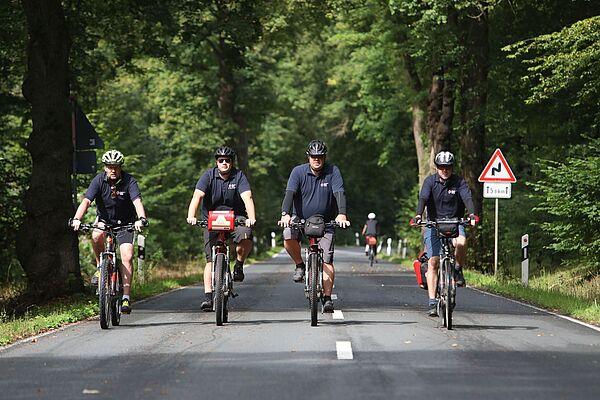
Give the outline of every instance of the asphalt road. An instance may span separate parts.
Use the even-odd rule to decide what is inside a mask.
[[[467,288],[459,289],[454,317],[455,330],[448,331],[438,326],[438,320],[425,316],[426,291],[417,288],[413,272],[382,262],[369,269],[365,255],[357,247],[336,250],[336,314],[320,316],[319,327],[311,327],[308,306],[301,285],[291,282],[292,266],[287,255],[280,255],[266,262],[247,267],[245,281],[236,287],[240,296],[233,300],[229,323],[221,327],[215,326],[214,314],[199,312],[203,289],[197,286],[181,289],[136,305],[131,315],[123,317],[121,326],[102,332],[97,320],[78,324],[31,341],[0,350],[0,399],[217,399],[390,399],[595,399],[600,397],[600,332],[524,305]]]

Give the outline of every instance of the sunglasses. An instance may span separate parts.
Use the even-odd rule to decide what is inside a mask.
[[[219,158],[221,159],[217,159],[217,162],[221,164],[224,163],[231,164],[232,161],[231,158]]]

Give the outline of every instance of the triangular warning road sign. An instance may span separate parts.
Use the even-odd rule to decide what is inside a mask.
[[[515,183],[516,179],[500,149],[498,147],[489,161],[478,179],[479,182],[506,182]]]

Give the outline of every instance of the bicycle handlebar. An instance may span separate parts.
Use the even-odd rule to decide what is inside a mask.
[[[93,229],[100,230],[106,232],[117,232],[122,230],[126,230],[131,231],[135,230],[135,223],[130,223],[121,225],[113,224],[103,223],[104,227],[100,226],[97,224],[90,224],[82,223],[79,228],[79,232],[86,233]],[[68,227],[72,227],[73,219],[69,219],[68,223]],[[149,225],[146,219],[145,224],[143,220],[143,226],[146,227]]]
[[[295,228],[302,229],[305,227],[306,220],[302,219],[294,221],[293,220],[289,222],[288,226],[291,228]],[[339,225],[337,221],[333,220],[332,221],[326,222],[325,223],[325,227],[328,228],[341,228],[345,229],[346,228],[340,225]]]
[[[190,224],[190,225],[195,226],[202,228],[208,228],[208,220],[196,220],[198,221],[194,224]],[[234,226],[246,226],[246,221],[244,220],[235,219],[234,222]]]
[[[415,227],[422,226],[420,227],[436,228],[440,224],[450,224],[455,223],[459,225],[467,226],[471,224],[472,219],[469,217],[465,218],[441,219],[433,221],[429,220],[422,220],[418,222],[413,219],[410,220],[410,225]],[[474,220],[477,221],[477,219]]]

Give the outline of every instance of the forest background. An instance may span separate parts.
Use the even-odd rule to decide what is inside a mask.
[[[599,199],[600,195],[600,3],[592,0],[275,0],[172,0],[168,1],[6,0],[0,6],[0,244],[0,285],[21,287],[36,298],[51,298],[83,289],[83,277],[93,268],[88,250],[80,252],[76,235],[65,227],[73,212],[73,152],[70,99],[75,99],[107,146],[103,149],[117,148],[126,155],[125,170],[138,179],[151,226],[147,241],[148,259],[164,265],[197,257],[201,250],[199,232],[185,225],[186,212],[197,178],[214,163],[213,149],[227,143],[239,152],[237,165],[249,175],[257,211],[257,252],[268,244],[277,219],[290,170],[305,159],[305,145],[313,138],[323,139],[329,147],[328,161],[341,167],[354,229],[340,234],[339,243],[352,243],[370,211],[377,214],[385,237],[408,239],[413,255],[419,250],[419,232],[407,226],[414,213],[420,183],[432,170],[431,155],[444,148],[457,154],[456,172],[466,177],[483,222],[471,238],[470,268],[493,271],[493,200],[483,200],[479,175],[495,148],[501,148],[516,176],[511,200],[500,200],[500,273],[514,274],[521,258],[520,237],[529,233],[533,272],[581,267],[580,279],[597,280],[600,273]],[[76,190],[79,199],[93,175],[78,175]]]

